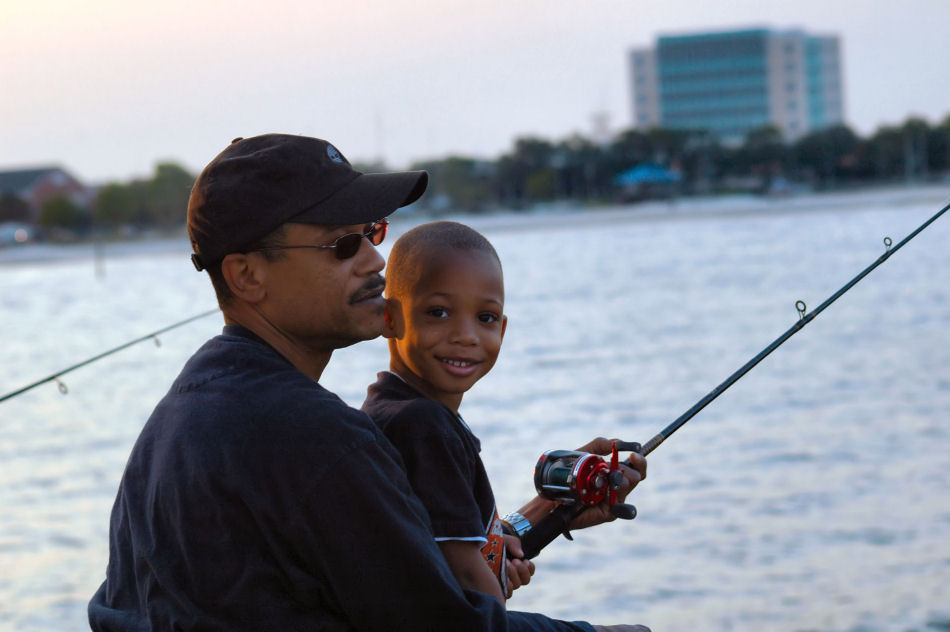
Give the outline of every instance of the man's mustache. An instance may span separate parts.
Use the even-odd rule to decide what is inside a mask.
[[[374,298],[381,295],[385,287],[385,281],[384,277],[377,275],[368,281],[358,290],[351,296],[349,302],[351,305],[370,298]]]

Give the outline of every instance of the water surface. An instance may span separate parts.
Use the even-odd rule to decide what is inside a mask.
[[[630,497],[640,516],[554,542],[538,559],[533,584],[515,594],[509,607],[604,623],[641,622],[660,630],[946,630],[950,623],[950,218],[943,218],[901,250],[657,449],[649,459],[649,479]],[[501,511],[514,510],[533,493],[531,475],[536,458],[546,449],[578,447],[597,434],[645,442],[795,322],[797,299],[814,308],[882,253],[884,235],[898,241],[942,206],[944,191],[917,197],[897,191],[762,206],[741,201],[585,211],[571,208],[552,215],[470,218],[494,243],[505,265],[509,326],[498,365],[465,399],[461,409],[479,437]],[[66,397],[51,382],[0,405],[0,630],[86,630],[85,603],[105,575],[109,513],[128,452],[149,413],[191,353],[222,324],[216,314],[124,351],[65,376]],[[107,247],[102,277],[88,255],[35,261],[5,253],[0,270],[0,394],[215,305],[209,282],[190,267],[184,243]],[[355,406],[386,361],[386,346],[378,340],[338,352],[321,382]]]

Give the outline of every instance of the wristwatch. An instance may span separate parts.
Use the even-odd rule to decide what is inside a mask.
[[[513,532],[520,537],[532,528],[531,523],[522,514],[515,512],[510,512],[501,519],[504,524],[510,527]]]

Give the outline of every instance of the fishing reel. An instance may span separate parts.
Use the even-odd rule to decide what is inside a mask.
[[[541,496],[568,506],[595,506],[607,500],[611,513],[618,518],[629,520],[636,516],[635,506],[617,502],[616,494],[623,484],[623,474],[620,470],[618,449],[640,452],[640,444],[629,442],[613,441],[609,465],[601,455],[569,450],[549,450],[542,454],[534,469],[534,481],[536,489]]]
[[[617,491],[621,488],[623,479],[618,456],[618,450],[641,452],[641,445],[633,442],[613,441],[609,465],[600,455],[568,450],[551,450],[542,454],[535,467],[534,480],[537,492],[543,497],[560,503],[553,511],[521,535],[521,544],[525,559],[533,559],[546,546],[560,535],[571,541],[570,526],[572,521],[588,508],[607,501],[612,515],[629,521],[637,515],[634,505],[618,503],[616,499]]]

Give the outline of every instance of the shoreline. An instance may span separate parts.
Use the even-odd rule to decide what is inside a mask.
[[[412,212],[402,214],[402,220],[392,227],[395,235],[421,223],[437,220],[450,220],[470,224],[481,230],[521,230],[543,220],[547,227],[569,227],[588,222],[607,222],[619,220],[639,222],[674,221],[749,215],[761,213],[771,216],[782,214],[823,211],[828,212],[848,211],[874,206],[899,206],[931,204],[936,208],[950,201],[950,183],[918,185],[895,185],[844,191],[799,194],[777,197],[767,197],[744,194],[675,198],[668,200],[653,200],[630,204],[581,205],[564,202],[542,204],[520,211],[501,209],[483,213],[453,213],[435,216]],[[108,241],[81,241],[70,243],[37,243],[0,247],[0,267],[10,265],[53,263],[68,260],[90,260],[137,255],[145,253],[160,254],[180,252],[186,257],[191,253],[184,225],[177,233],[133,239]]]

